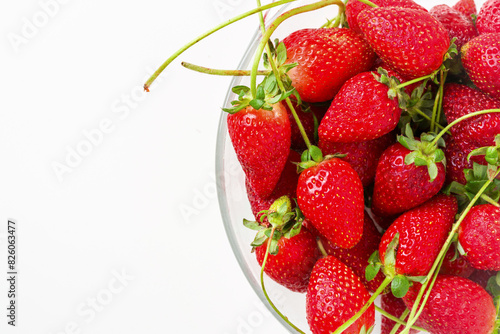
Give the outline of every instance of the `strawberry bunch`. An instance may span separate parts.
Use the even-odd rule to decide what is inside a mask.
[[[312,334],[370,333],[375,325],[375,311],[382,314],[382,333],[415,333],[418,329],[434,333],[499,334],[500,284],[500,86],[500,0],[487,0],[478,13],[474,0],[461,0],[452,6],[439,4],[428,10],[412,0],[323,0],[289,10],[266,27],[261,14],[262,39],[258,45],[251,71],[216,70],[185,64],[189,68],[212,74],[250,76],[250,85],[232,87],[235,99],[226,109],[228,133],[245,176],[249,201],[255,220],[244,220],[244,225],[257,233],[250,246],[261,269],[262,288],[267,297],[264,275],[294,292],[306,294],[305,314]],[[270,40],[280,23],[293,16],[329,5],[339,6],[338,16],[320,27],[296,30],[281,40]],[[276,308],[268,298],[278,314],[298,332],[304,333]],[[247,15],[287,2],[283,0],[254,10]],[[380,294],[382,305],[373,304]],[[258,84],[257,75],[265,76]]]

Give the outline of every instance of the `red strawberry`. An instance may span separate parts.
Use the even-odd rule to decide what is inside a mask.
[[[417,166],[414,164],[406,164],[405,159],[412,151],[397,143],[388,148],[381,156],[378,163],[375,177],[372,206],[372,210],[375,215],[386,217],[395,215],[403,212],[422,204],[438,193],[443,185],[445,180],[445,169],[442,162],[437,163],[437,177],[431,182],[427,166]]]
[[[449,124],[460,117],[476,111],[491,109],[500,108],[500,101],[490,97],[479,91],[464,85],[450,83],[445,85],[443,101],[443,111]],[[487,114],[474,117],[470,119],[463,121],[450,129],[456,143],[465,151],[481,147],[494,145],[494,136],[500,132],[500,115],[496,114]]]
[[[448,32],[450,39],[456,37],[455,43],[459,51],[463,45],[478,35],[477,29],[474,24],[469,17],[467,17],[458,11],[448,6],[449,5],[441,4],[434,7],[428,12],[433,16],[443,25]]]
[[[307,320],[313,334],[330,334],[343,324],[359,311],[370,298],[370,295],[357,276],[344,264],[331,255],[322,259],[318,260],[312,271],[306,297],[306,308]],[[374,305],[372,304],[363,315],[344,331],[343,334],[359,334],[364,326],[366,332],[374,325],[375,319]]]
[[[359,73],[367,70],[372,66],[375,56],[369,45],[361,36],[349,29],[333,28],[324,28],[320,29],[303,29],[294,32],[283,40],[287,50],[288,59],[286,63],[298,63],[299,65],[288,72],[294,86],[304,101],[309,102],[324,102],[332,99],[346,80]]]
[[[500,100],[500,27],[498,33],[493,33],[483,34],[471,40],[463,47],[461,52],[462,56],[462,63],[467,73],[472,81],[480,90]],[[498,1],[499,6],[498,13],[499,23],[500,21],[500,1]]]
[[[465,185],[467,181],[465,177],[464,170],[473,168],[473,162],[483,165],[487,165],[486,161],[484,160],[484,156],[472,156],[470,163],[467,159],[468,154],[477,147],[470,147],[465,150],[458,145],[451,135],[450,137],[447,138],[446,143],[445,153],[447,165],[446,172],[446,185],[454,181]]]
[[[500,0],[487,0],[482,6],[477,17],[476,25],[478,30],[480,34],[493,33],[500,33]]]
[[[450,45],[449,37],[445,28],[433,17],[429,13],[414,9],[394,7],[368,8],[358,15],[358,23],[368,42],[382,60],[394,70],[412,79],[430,74],[439,68]]]
[[[383,310],[396,317],[400,318],[404,311],[407,309],[402,299],[394,297],[393,293],[388,293],[381,296],[381,306]],[[396,323],[393,321],[383,316],[382,315],[381,328],[381,334],[390,334],[393,328]],[[413,329],[410,329],[409,334],[415,334],[419,332]],[[396,334],[398,334],[405,328],[401,325]]]
[[[348,80],[342,87],[336,96],[321,123],[318,130],[320,141],[331,142],[357,142],[375,139],[384,135],[392,131],[398,124],[401,114],[397,98],[391,100],[388,96],[389,86],[379,82],[374,76],[379,74],[372,72],[363,72]]]
[[[248,183],[258,197],[265,198],[271,195],[280,177],[288,157],[291,143],[290,124],[285,108],[279,103],[274,105],[273,110],[269,111],[264,109],[256,110],[252,107],[248,107],[234,114],[228,115],[227,119],[228,131],[238,159],[245,173]]]
[[[494,271],[476,270],[467,278],[478,284],[485,289],[487,288],[488,282],[490,278],[496,276],[497,272]]]
[[[490,204],[476,205],[470,210],[460,226],[459,231],[459,241],[466,253],[465,257],[471,264],[475,268],[483,270],[491,270],[500,271],[500,209],[494,205]]]
[[[399,243],[397,249],[395,268],[395,273],[398,274],[412,276],[425,276],[431,268],[435,259],[439,253],[455,220],[455,216],[458,209],[457,202],[454,196],[439,195],[420,206],[406,212],[399,217],[394,222],[384,234],[381,241],[379,249],[381,261],[384,262],[386,250],[388,246],[392,241],[397,233],[399,233]]]
[[[297,202],[304,215],[321,234],[336,245],[345,248],[352,248],[361,238],[363,232],[364,208],[363,187],[357,174],[349,164],[337,158],[321,161],[317,166],[305,170],[300,174],[297,190]]]
[[[477,11],[476,6],[474,0],[459,0],[452,8],[458,11],[464,15],[470,20],[472,21],[472,15],[477,15]]]
[[[309,277],[316,262],[320,255],[315,238],[305,227],[302,227],[300,233],[291,238],[282,237],[278,242],[279,252],[275,255],[269,254],[265,265],[264,271],[271,279],[293,291],[303,293],[307,291],[309,281]],[[259,264],[262,266],[269,240],[269,238],[265,243],[255,249],[256,256]]]
[[[368,186],[373,182],[375,175],[377,163],[384,150],[395,142],[395,136],[392,132],[375,139],[361,142],[343,143],[324,141],[319,141],[319,147],[325,155],[332,155],[337,153],[342,154],[346,154],[346,156],[341,159],[349,163],[359,176],[364,187]]]
[[[465,277],[463,278],[468,278],[475,270],[471,265],[469,261],[463,256],[457,254],[456,246],[452,244],[445,255],[443,262],[441,267],[440,274],[444,274]]]
[[[381,234],[379,233],[370,217],[365,213],[364,218],[363,235],[360,241],[351,249],[344,249],[335,245],[323,237],[321,239],[324,247],[327,253],[334,256],[350,268],[360,279],[366,288],[371,292],[375,292],[385,278],[381,272],[372,280],[368,282],[365,277],[365,273],[369,258],[378,248],[381,238]]]
[[[465,278],[455,276],[439,275],[436,280],[427,302],[419,318],[419,325],[433,334],[491,334],[495,325],[496,315],[496,310],[491,297],[484,289],[477,284]],[[417,283],[411,287],[409,291],[403,299],[408,308],[412,308],[420,289],[421,284]]]
[[[357,16],[365,9],[370,8],[369,6],[357,0],[348,0],[345,12],[349,28],[357,32],[363,34],[358,24]],[[411,0],[376,0],[372,2],[380,7],[397,7],[410,8],[426,12],[428,10]]]
[[[300,155],[294,151],[290,151],[289,157],[277,184],[271,195],[267,198],[259,197],[253,190],[249,184],[248,179],[246,183],[247,194],[255,219],[260,222],[260,218],[262,215],[261,210],[268,210],[273,203],[279,198],[283,196],[287,196],[290,198],[296,198],[296,191],[299,175],[297,172],[297,167],[294,163],[300,162]]]

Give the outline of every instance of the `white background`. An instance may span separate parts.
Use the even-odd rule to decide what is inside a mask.
[[[140,91],[145,78],[172,53],[186,42],[219,23],[254,7],[254,1],[232,0],[193,0],[189,1],[127,0],[35,0],[1,1],[0,8],[1,63],[0,139],[0,332],[41,334],[72,333],[286,333],[282,326],[265,310],[245,279],[234,257],[224,231],[215,193],[215,146],[220,110],[230,79],[206,76],[183,69],[177,61],[162,75],[155,89],[146,96]],[[258,24],[256,16],[219,32],[186,53],[179,59],[216,68],[236,68]],[[6,218],[17,219],[19,243],[18,328],[7,327],[6,236]],[[86,153],[76,158],[78,150]]]

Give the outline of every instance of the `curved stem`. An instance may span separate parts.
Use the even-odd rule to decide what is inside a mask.
[[[419,82],[432,77],[440,70],[436,70],[436,71],[428,75],[421,77],[402,83],[401,84],[396,86],[395,89],[398,89],[403,88],[412,84],[415,83]]]
[[[148,80],[144,85],[144,89],[148,92],[150,86],[169,64],[177,58],[178,56],[197,43],[207,37],[221,29],[233,23],[252,15],[274,7],[280,6],[284,4],[296,1],[297,0],[283,0],[260,7],[256,8],[245,13],[239,15],[213,28],[191,41],[187,44],[178,50],[167,59],[154,73]]]
[[[334,334],[339,334],[343,332],[345,330],[363,315],[364,312],[373,304],[375,300],[385,289],[392,281],[392,278],[388,277],[386,277],[379,287],[371,297],[365,304],[357,313],[341,326],[336,329],[333,333]]]
[[[374,8],[379,7],[379,6],[368,0],[358,0],[358,1],[367,5]]]
[[[273,227],[273,228],[269,237],[267,246],[266,251],[262,265],[260,275],[261,284],[263,292],[268,302],[276,313],[288,324],[298,332],[298,333],[305,334],[305,333],[288,320],[286,316],[281,313],[271,300],[266,290],[264,282],[264,271],[267,260],[268,257],[272,239],[276,228]]]
[[[289,18],[298,14],[316,10],[325,7],[329,5],[335,5],[339,6],[339,12],[344,12],[345,6],[343,2],[339,0],[324,0],[309,5],[305,5],[291,10],[283,14],[276,19],[270,26],[266,32],[263,36],[261,41],[259,44],[256,52],[252,69],[251,82],[251,90],[252,96],[256,96],[257,87],[256,76],[261,58],[264,51],[265,47],[273,33],[277,29],[280,24]]]
[[[211,75],[226,76],[250,76],[251,72],[248,70],[232,70],[214,69],[193,64],[186,62],[182,62],[181,65],[186,68],[194,71],[202,73]],[[272,71],[266,70],[259,70],[256,75],[268,75]]]
[[[432,142],[431,144],[433,145],[437,145],[438,140],[455,125],[461,122],[462,121],[472,117],[484,114],[493,113],[500,113],[500,109],[486,109],[488,110],[483,110],[474,112],[463,116],[457,119],[444,128],[436,137]]]
[[[317,238],[317,242],[318,248],[323,256],[326,257],[328,256],[328,254],[320,238]]]

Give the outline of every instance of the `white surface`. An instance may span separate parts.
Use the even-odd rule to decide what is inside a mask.
[[[0,333],[58,334],[65,333],[220,333],[225,334],[286,333],[279,323],[265,310],[240,271],[224,232],[215,195],[214,167],[215,141],[221,105],[230,79],[205,76],[183,69],[177,61],[166,71],[151,94],[143,95],[141,87],[146,77],[174,51],[191,39],[222,21],[254,7],[253,1],[229,0],[155,1],[38,0],[4,1],[0,5],[1,50],[0,151],[0,311]],[[235,68],[258,24],[255,16],[220,32],[196,46],[179,59],[217,68]],[[6,218],[15,218],[18,223],[19,270],[18,327],[6,326]],[[72,152],[79,150],[86,155],[78,159]],[[66,169],[55,172],[55,165]]]

